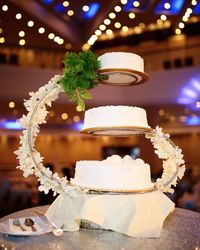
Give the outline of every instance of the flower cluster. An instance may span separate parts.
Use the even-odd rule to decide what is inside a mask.
[[[52,173],[49,169],[44,167],[42,163],[44,158],[40,154],[34,147],[35,140],[40,130],[39,125],[46,123],[45,119],[48,113],[47,107],[51,107],[51,102],[57,100],[59,93],[63,91],[62,87],[57,83],[60,79],[61,76],[56,75],[45,85],[40,88],[35,93],[31,92],[29,100],[25,100],[24,104],[28,112],[27,116],[23,115],[20,121],[24,129],[21,137],[20,135],[20,145],[19,149],[15,153],[19,161],[19,165],[17,168],[23,171],[23,176],[27,177],[32,174],[35,174],[39,182],[40,182],[39,191],[44,191],[45,194],[47,194],[51,188],[56,196],[57,193],[65,192],[71,196],[75,196],[81,192],[80,188],[72,187],[68,184],[66,177],[60,178],[57,173]]]
[[[170,139],[168,134],[164,134],[162,130],[162,128],[158,127],[157,126],[153,133],[148,133],[146,134],[146,138],[150,139],[154,147],[156,153],[160,159],[163,159],[163,172],[161,178],[156,179],[156,184],[157,188],[163,192],[167,192],[172,193],[174,192],[173,188],[170,187],[173,186],[175,187],[177,185],[177,181],[183,177],[185,170],[185,168],[182,151],[179,147],[174,145]]]

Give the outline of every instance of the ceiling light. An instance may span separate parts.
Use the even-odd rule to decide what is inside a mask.
[[[68,118],[68,114],[67,113],[63,113],[62,112],[61,117],[63,120],[67,120]]]
[[[134,19],[135,18],[135,14],[133,13],[129,13],[129,17],[130,19]]]
[[[110,19],[105,19],[104,22],[105,25],[109,25],[111,23]]]
[[[8,105],[9,107],[10,108],[14,108],[15,106],[15,104],[12,100],[11,103],[10,101]]]
[[[29,20],[27,24],[28,26],[29,27],[33,27],[34,25],[34,23],[31,19],[30,22]]]
[[[140,5],[139,1],[134,1],[133,4],[134,7],[139,7]]]
[[[110,13],[109,16],[112,20],[113,19],[116,17],[116,14],[114,13]]]
[[[42,34],[45,32],[45,28],[44,27],[40,27],[38,30],[39,33]]]
[[[161,15],[160,18],[162,21],[166,21],[167,19],[166,15]]]
[[[73,16],[74,15],[74,11],[73,10],[70,10],[66,13],[70,16]]]
[[[69,2],[68,1],[64,1],[63,4],[64,7],[68,7],[69,6]]]
[[[85,5],[82,7],[82,9],[85,13],[86,12],[89,10],[89,6]]]
[[[102,31],[100,30],[96,30],[95,33],[95,35],[100,36],[102,33]]]
[[[19,19],[18,20],[22,18],[22,17],[21,13],[17,13],[15,17],[17,18],[15,19]]]
[[[171,6],[169,2],[168,4],[167,1],[164,5],[165,10],[166,9],[170,9]]]
[[[52,40],[53,38],[54,40],[55,34],[51,33],[50,33],[48,36],[48,38]]]
[[[178,26],[179,26],[180,29],[183,29],[185,26],[186,25],[182,22],[180,22]]]
[[[7,5],[3,5],[2,8],[3,11],[7,11],[8,10],[8,6]]]
[[[121,23],[117,22],[114,24],[115,28],[120,28],[121,27]]]
[[[103,24],[102,23],[99,27],[100,30],[102,31],[106,30],[106,26]]]
[[[128,32],[129,28],[127,26],[123,26],[122,29],[123,32]]]
[[[25,42],[26,43],[24,39],[22,39],[19,41],[19,45],[23,46],[24,44],[25,46]]]
[[[19,34],[20,37],[24,37],[25,36],[25,32],[24,31],[20,31]]]
[[[121,0],[121,2],[120,0],[121,4],[125,5],[125,3],[126,5],[128,1],[126,0]]]
[[[181,34],[181,30],[178,28],[175,29],[175,34],[180,35]]]
[[[111,29],[107,29],[109,30],[106,30],[106,34],[109,36],[110,36],[114,33],[113,32]]]
[[[71,49],[72,47],[73,46],[69,43],[67,43],[65,47],[67,49]]]
[[[2,45],[5,41],[5,38],[4,37],[0,37],[0,42]]]
[[[121,7],[119,6],[115,6],[114,9],[116,12],[120,12],[121,11]]]

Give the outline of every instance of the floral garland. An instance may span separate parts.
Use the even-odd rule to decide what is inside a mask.
[[[182,179],[183,176],[185,171],[185,168],[182,151],[179,147],[174,145],[172,141],[169,138],[169,134],[164,134],[161,128],[157,126],[153,133],[146,133],[145,137],[151,141],[154,147],[156,153],[160,159],[163,159],[163,172],[161,178],[156,179],[156,186],[160,191],[165,192],[173,193],[174,191],[175,190],[170,187],[172,186],[176,187],[178,179]]]
[[[70,184],[65,177],[60,178],[57,173],[52,173],[49,168],[45,168],[43,165],[43,158],[40,154],[34,147],[35,140],[40,130],[39,125],[46,123],[45,119],[48,113],[47,107],[51,107],[51,102],[57,100],[59,93],[64,91],[61,85],[59,83],[61,76],[56,74],[45,86],[40,87],[38,91],[29,93],[31,99],[27,100],[26,99],[24,104],[28,112],[27,116],[23,115],[20,121],[24,129],[21,137],[20,135],[20,143],[21,145],[15,153],[19,161],[19,165],[17,168],[23,171],[23,176],[26,177],[34,173],[40,183],[38,189],[46,194],[48,193],[50,189],[54,192],[54,195],[64,192],[73,197],[78,195],[81,193],[85,193],[89,190],[68,185]],[[152,133],[147,133],[145,138],[149,138],[153,144],[155,151],[159,158],[164,159],[163,164],[163,173],[161,178],[157,179],[156,184],[156,188],[164,192],[173,192],[172,186],[176,186],[178,178],[181,179],[185,170],[183,156],[180,149],[172,144],[169,139],[169,135],[163,133],[161,128],[157,127]]]

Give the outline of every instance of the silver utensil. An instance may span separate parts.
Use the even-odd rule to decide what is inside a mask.
[[[53,228],[53,230],[52,231],[55,236],[61,236],[63,233],[63,225],[62,227],[58,227],[55,223],[49,220],[46,216],[46,215],[38,211],[34,211],[35,214],[43,221],[47,224],[50,224]]]
[[[38,230],[34,227],[34,221],[30,218],[26,218],[24,223],[27,227],[31,227],[32,231],[35,232]]]
[[[14,219],[13,221],[13,225],[21,228],[22,231],[26,231],[26,230],[21,224],[19,220],[20,219]]]

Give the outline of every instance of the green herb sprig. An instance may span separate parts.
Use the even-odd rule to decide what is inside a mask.
[[[82,110],[83,112],[85,109],[85,99],[91,99],[92,97],[89,91],[90,89],[95,87],[102,79],[105,79],[105,76],[97,74],[100,68],[100,63],[97,59],[97,57],[94,53],[90,51],[82,52],[77,54],[72,52],[67,53],[63,62],[64,64],[64,73],[58,83],[62,85],[64,90],[69,98],[70,101],[75,101]]]

